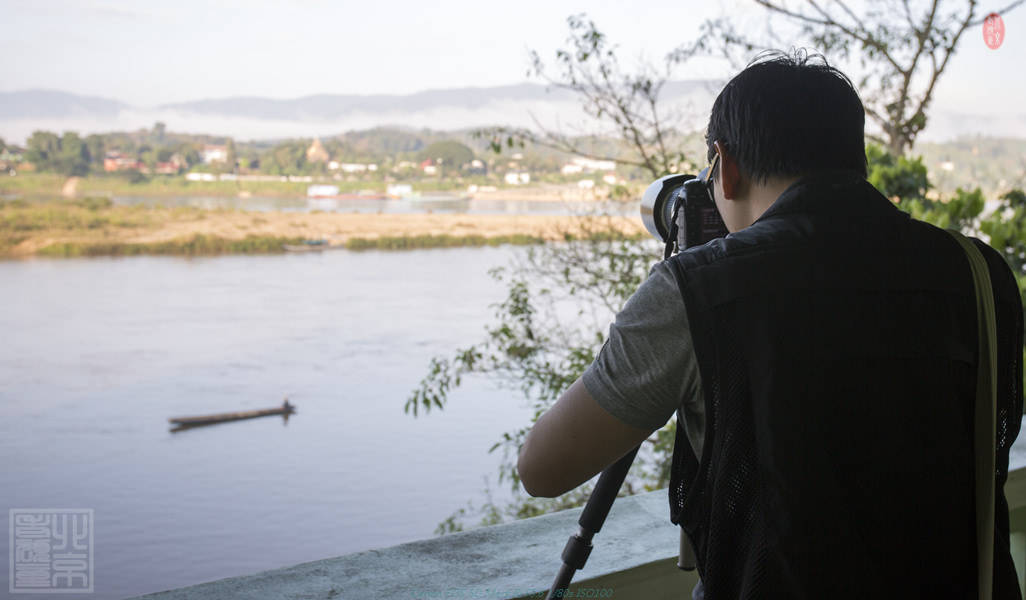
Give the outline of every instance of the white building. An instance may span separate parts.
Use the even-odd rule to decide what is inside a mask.
[[[527,172],[507,172],[504,178],[507,185],[515,185],[528,184],[530,181],[530,174]]]
[[[340,170],[346,173],[356,173],[375,172],[378,168],[377,164],[349,163],[344,163],[333,160],[328,163],[328,168],[331,170]]]
[[[200,152],[202,162],[207,164],[212,163],[222,163],[227,162],[227,147],[223,145],[204,145]]]
[[[581,157],[576,157],[569,163],[563,167],[565,174],[585,172],[593,173],[594,172],[608,172],[615,171],[616,165],[615,161],[607,160],[599,160]],[[567,170],[569,166],[570,171]]]
[[[386,192],[388,196],[395,197],[403,197],[412,195],[413,191],[412,185],[408,184],[392,184],[387,186]]]

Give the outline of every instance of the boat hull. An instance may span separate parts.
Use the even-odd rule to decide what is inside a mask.
[[[176,427],[173,431],[187,428],[204,426],[270,416],[280,415],[286,418],[295,412],[295,406],[290,405],[286,407],[280,407],[268,409],[245,411],[207,415],[169,418],[168,422]]]

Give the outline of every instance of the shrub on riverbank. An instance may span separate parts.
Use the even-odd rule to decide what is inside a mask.
[[[139,255],[157,255],[202,256],[229,254],[268,254],[284,252],[284,244],[301,244],[302,238],[295,238],[271,236],[250,236],[240,239],[229,239],[197,234],[192,237],[158,242],[140,243],[108,242],[69,242],[52,244],[42,248],[36,253],[41,256],[56,257],[134,256]]]

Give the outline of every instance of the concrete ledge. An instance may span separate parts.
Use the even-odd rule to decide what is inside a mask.
[[[312,600],[373,598],[403,600],[455,599],[496,600],[543,598],[561,565],[560,553],[569,536],[578,530],[579,508],[520,521],[384,548],[143,596],[150,600],[293,599]],[[574,597],[662,600],[688,598],[698,576],[695,572],[686,573],[676,569],[679,530],[670,523],[667,489],[616,500],[602,531],[594,538],[594,549],[584,570],[575,574]],[[1010,452],[1009,477],[1005,489],[1010,511],[1012,552],[1022,586],[1026,589],[1026,439],[1021,435]]]
[[[265,599],[431,599],[435,598],[495,600],[526,597],[543,598],[562,563],[560,553],[569,536],[578,530],[579,508],[528,519],[344,556],[143,596],[148,600]],[[616,500],[602,531],[594,538],[594,549],[584,569],[575,575],[576,586],[594,598],[687,598],[698,575],[677,570],[675,565],[679,542],[678,528],[670,524],[667,489]]]

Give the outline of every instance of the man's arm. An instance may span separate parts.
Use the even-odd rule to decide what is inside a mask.
[[[556,497],[578,486],[603,470],[645,440],[654,430],[640,428],[624,423],[600,406],[589,393],[582,380],[578,379],[565,391],[554,405],[539,418],[527,436],[519,454],[518,472],[525,489],[531,496]]]

